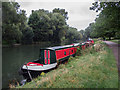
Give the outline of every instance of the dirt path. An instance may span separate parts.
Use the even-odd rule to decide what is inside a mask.
[[[113,52],[117,62],[118,71],[119,77],[119,81],[120,79],[120,44],[115,43],[110,41],[104,41],[109,47],[110,48],[111,48]]]

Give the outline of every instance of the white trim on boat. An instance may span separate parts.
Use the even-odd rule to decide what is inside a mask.
[[[23,65],[22,69],[26,69],[36,71],[42,71],[51,69],[56,67],[57,63],[53,63],[55,64],[49,64],[41,66],[27,66],[26,68],[26,65]]]
[[[81,44],[77,43],[74,43],[73,42],[74,46],[77,46]]]

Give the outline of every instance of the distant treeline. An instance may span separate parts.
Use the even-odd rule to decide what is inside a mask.
[[[28,19],[26,16],[26,11],[20,9],[20,5],[16,2],[3,2],[2,5],[2,37],[3,43],[13,44],[16,43],[29,44],[37,42],[48,41],[54,43],[62,43],[67,44],[71,43],[76,42],[82,39],[83,37],[82,33],[75,28],[74,27],[70,27],[66,22],[68,19],[68,12],[63,9],[56,8],[51,11],[53,12],[51,12],[47,10],[42,9],[36,10],[32,10],[32,14],[31,14]]]
[[[95,38],[102,37],[104,39],[106,38],[111,39],[111,37],[115,39],[120,39],[120,2],[96,2],[92,4],[92,7],[90,7],[90,10],[93,10],[97,12],[100,12],[97,18],[96,18],[94,23],[90,23],[89,25],[85,30],[85,31],[87,35],[87,37],[91,37]]]
[[[80,30],[79,32],[76,28],[72,27],[69,26],[66,21],[68,20],[68,12],[64,9],[56,8],[51,11],[51,12],[47,10],[42,9],[30,11],[32,12],[30,16],[27,19],[26,15],[26,11],[20,9],[20,5],[16,2],[3,2],[2,5],[2,40],[3,44],[10,44],[19,43],[26,44],[30,44],[38,42],[46,42],[57,43],[61,44],[61,43],[65,44],[69,44],[75,42],[77,42],[81,40],[85,40],[90,37],[93,38],[97,38],[102,37],[103,39],[107,38],[111,39],[111,37],[115,38],[120,39],[120,2],[96,2],[91,5],[90,10],[93,10],[99,13],[96,19],[95,18],[95,22],[89,24],[89,26],[84,30]]]

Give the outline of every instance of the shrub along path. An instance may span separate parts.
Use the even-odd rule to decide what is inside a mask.
[[[110,48],[111,48],[113,52],[117,62],[118,71],[119,77],[119,81],[120,79],[120,55],[119,57],[120,49],[120,44],[115,43],[110,41],[104,41],[109,47]]]

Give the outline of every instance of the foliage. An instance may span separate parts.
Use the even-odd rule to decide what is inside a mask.
[[[72,43],[77,42],[78,39],[79,41],[82,37],[82,35],[79,31],[78,32],[76,28],[70,27],[69,27],[66,33],[66,36],[67,44],[71,44]]]
[[[64,15],[65,20],[68,20],[68,15],[67,17],[68,13],[69,12],[64,11],[66,10],[64,9],[55,8],[54,10],[53,8],[53,13],[60,13],[63,17]]]
[[[85,30],[81,30],[79,31],[82,35],[81,40],[86,41],[87,37],[86,36]]]
[[[2,28],[3,27],[2,31],[3,39],[8,41],[9,43],[13,41],[14,40],[18,40],[19,39],[20,41],[21,36],[21,32],[19,31],[19,27],[18,23],[19,23],[17,19],[17,13],[15,8],[14,7],[16,3],[8,3],[10,2],[7,3],[3,2],[2,5],[3,9],[2,7],[3,14],[2,12],[3,20],[2,18],[3,22],[2,26],[3,24]],[[17,8],[19,8],[18,6]],[[11,17],[12,16],[14,17]]]
[[[82,50],[81,46],[78,48],[77,49],[76,56],[81,56],[82,54]]]
[[[30,27],[32,27],[34,34],[34,41],[58,41],[60,43],[62,38],[63,38],[65,34],[66,24],[64,17],[59,13],[52,13],[46,10],[40,9],[39,10],[33,11],[32,10],[32,14],[30,16],[28,23]]]
[[[103,37],[103,39],[107,38],[107,36],[110,40],[112,38],[110,37],[119,38],[120,38],[120,34],[119,36],[120,31],[120,27],[119,22],[120,24],[120,18],[117,17],[120,17],[120,2],[95,2],[91,8],[90,6],[90,10],[96,10],[94,11],[99,12],[99,14],[97,18],[96,18],[94,23],[88,24],[90,25],[86,28],[85,32],[87,32],[87,37]]]
[[[23,33],[25,32],[24,30],[29,30],[25,28],[28,28],[27,24],[27,20],[26,15],[24,10],[19,9],[20,5],[16,2],[3,2],[2,5],[2,17],[3,15],[2,19],[3,17],[2,21],[3,19],[2,23],[3,21],[2,28],[2,34],[3,40],[7,41],[9,44],[17,43],[21,43],[21,39],[22,40],[26,39],[23,37],[25,37]],[[29,35],[29,38],[33,37]],[[30,31],[26,31],[28,32]]]
[[[3,2],[2,5],[2,9],[3,13],[2,14],[3,18],[2,33],[3,40],[10,44],[18,43],[29,44],[33,43],[34,42],[44,42],[44,41],[48,42],[62,44],[60,43],[66,44],[68,41],[71,45],[72,42],[76,42],[76,41],[81,39],[82,36],[80,32],[78,32],[76,28],[69,27],[66,22],[67,19],[68,21],[68,12],[64,9],[56,8],[51,12],[50,12],[47,10],[42,9],[36,10],[32,10],[32,14],[31,14],[28,19],[26,16],[26,11],[20,9],[20,5],[16,2]]]
[[[62,9],[56,8],[52,10],[54,11],[53,12],[49,12],[49,11],[43,9],[35,10],[35,11],[33,10],[31,15],[30,16],[28,23],[30,27],[32,27],[34,34],[34,41],[50,41],[54,43],[60,43],[64,42],[68,44],[68,42],[72,43],[73,42],[76,40],[80,40],[82,36],[81,36],[80,32],[79,34],[76,28],[69,27],[66,23],[67,18],[68,20],[67,14],[69,13],[64,10],[66,9]]]
[[[27,44],[31,44],[33,42],[33,38],[34,34],[32,30],[32,27],[31,29],[28,25],[23,31],[22,43]]]
[[[43,72],[42,71],[41,76],[44,76],[46,74]]]

